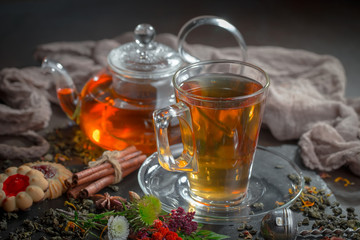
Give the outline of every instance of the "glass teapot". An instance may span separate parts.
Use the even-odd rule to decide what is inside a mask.
[[[168,46],[154,41],[155,31],[150,24],[141,24],[136,27],[134,33],[135,41],[124,44],[110,51],[107,58],[107,67],[91,78],[85,85],[79,95],[71,78],[61,64],[45,58],[41,67],[57,75],[56,80],[57,95],[60,105],[69,118],[75,120],[88,138],[97,145],[110,150],[122,149],[130,145],[134,145],[148,155],[156,151],[155,134],[152,121],[152,114],[154,110],[175,103],[171,79],[175,72],[186,63],[200,61],[184,51],[183,45],[189,32],[200,25],[214,25],[225,29],[232,33],[240,46],[243,60],[246,60],[246,45],[240,32],[231,24],[223,19],[212,16],[200,16],[189,21],[182,27],[178,35],[178,53]],[[169,135],[170,144],[180,143],[180,130],[177,122],[170,122]]]

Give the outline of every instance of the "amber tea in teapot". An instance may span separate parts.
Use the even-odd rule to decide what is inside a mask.
[[[81,127],[83,131],[90,139],[98,145],[108,149],[122,149],[129,145],[135,145],[145,153],[151,153],[156,149],[154,137],[154,132],[152,122],[152,113],[155,109],[155,104],[150,102],[149,105],[141,104],[133,99],[133,103],[129,103],[130,99],[125,99],[117,93],[112,85],[112,76],[104,72],[95,77],[96,81],[92,78],[87,85],[87,91],[83,90],[84,94],[81,98],[81,110],[78,119],[81,123]],[[75,110],[71,103],[74,98],[74,92],[70,88],[57,89],[58,97],[64,110],[70,116]],[[179,138],[179,131],[176,125],[170,131],[170,137],[175,143]],[[134,97],[140,94],[139,91],[131,92],[126,91]],[[121,107],[116,104],[122,104]]]
[[[155,32],[149,24],[142,24],[137,26],[134,33],[136,41],[124,44],[112,50],[108,56],[108,67],[91,78],[85,85],[79,95],[70,77],[60,63],[45,59],[42,67],[56,73],[57,87],[56,85],[58,99],[63,110],[70,118],[76,120],[87,137],[96,144],[106,149],[122,149],[130,145],[134,145],[145,153],[149,154],[156,151],[155,135],[152,120],[152,111],[175,101],[171,84],[171,79],[176,70],[183,64],[179,55],[168,46],[154,42]],[[180,142],[180,133],[177,121],[173,121],[169,133],[172,143]]]

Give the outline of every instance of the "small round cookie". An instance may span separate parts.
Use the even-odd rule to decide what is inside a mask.
[[[44,199],[45,195],[45,192],[48,188],[49,184],[40,171],[31,168],[27,166],[22,166],[18,168],[14,167],[7,168],[4,173],[0,174],[0,205],[5,211],[10,212],[16,211],[20,209],[25,210],[31,207],[34,202],[38,202]]]
[[[27,166],[40,171],[42,172],[49,183],[49,187],[47,191],[45,193],[45,198],[54,199],[59,197],[68,189],[65,185],[64,181],[72,176],[72,172],[70,171],[62,165],[57,163],[42,161],[37,161],[39,162],[28,163],[22,166]]]

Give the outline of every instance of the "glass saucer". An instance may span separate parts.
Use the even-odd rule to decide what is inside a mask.
[[[235,207],[219,209],[199,203],[190,197],[189,186],[186,173],[182,172],[171,172],[163,169],[158,162],[158,154],[154,153],[146,159],[139,170],[138,177],[139,184],[144,193],[149,195],[153,195],[159,198],[162,204],[162,209],[167,212],[171,212],[171,210],[181,207],[186,211],[195,211],[195,220],[202,223],[213,224],[228,224],[232,222],[238,222],[264,216],[268,212],[288,207],[300,194],[304,185],[303,175],[297,166],[292,162],[282,155],[264,147],[258,146],[255,157],[247,195],[243,202]],[[171,151],[175,157],[179,156],[182,152],[182,144],[172,145]],[[289,189],[298,194],[289,195]]]

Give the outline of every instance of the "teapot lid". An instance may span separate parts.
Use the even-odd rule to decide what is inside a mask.
[[[112,50],[108,56],[108,63],[112,71],[116,73],[127,77],[127,78],[152,79],[159,79],[171,76],[175,71],[179,69],[182,64],[182,59],[173,49],[163,44],[152,41],[155,37],[155,29],[149,24],[139,24],[134,31],[135,41],[121,45],[121,46]]]

